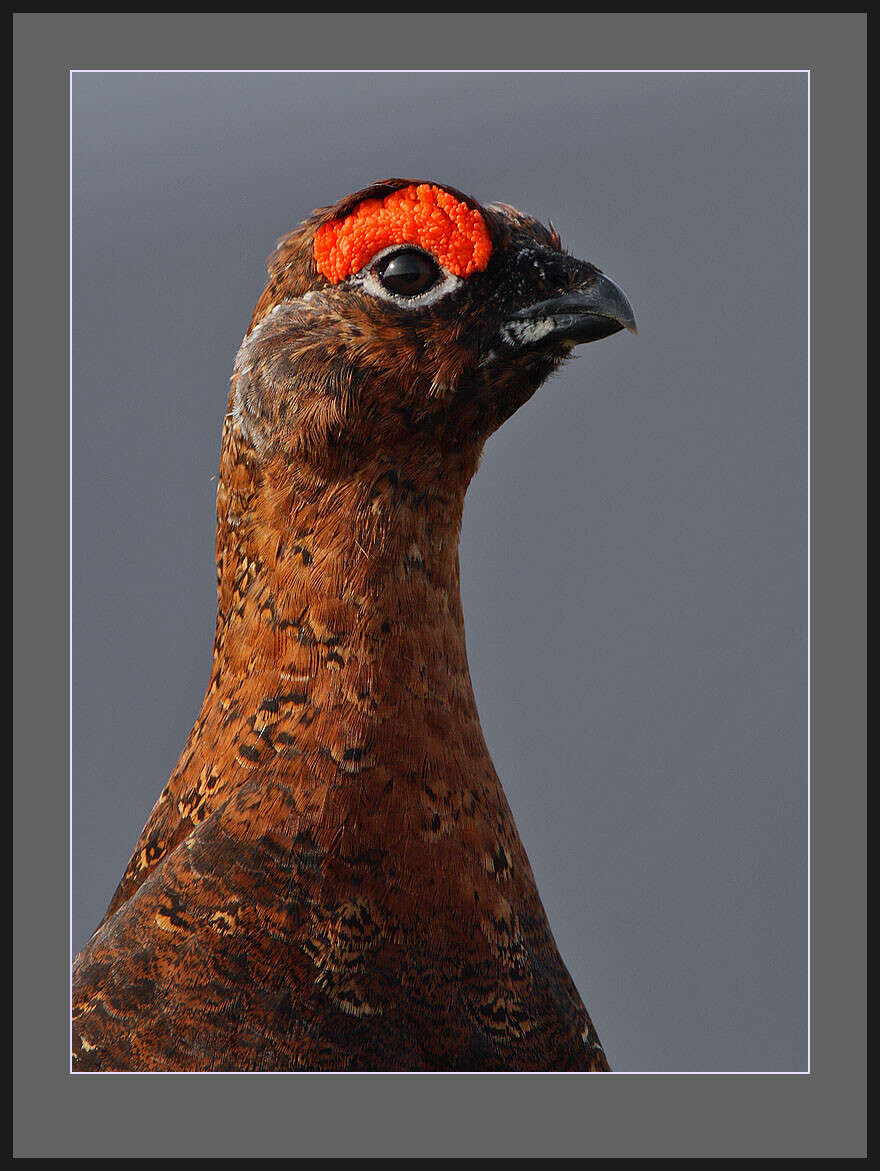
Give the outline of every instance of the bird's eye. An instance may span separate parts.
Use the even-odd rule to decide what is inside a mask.
[[[427,253],[414,249],[406,249],[383,259],[376,270],[376,274],[383,287],[388,291],[398,296],[413,297],[424,293],[431,289],[442,276],[441,270],[437,264]]]

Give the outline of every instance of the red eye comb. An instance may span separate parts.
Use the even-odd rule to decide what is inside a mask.
[[[417,184],[395,191],[382,199],[374,198],[363,200],[348,216],[323,224],[317,231],[314,242],[314,255],[317,270],[334,284],[360,271],[382,249],[399,244],[415,245],[430,253],[448,271],[461,278],[486,268],[492,249],[489,233],[482,215],[441,188],[428,184]]]

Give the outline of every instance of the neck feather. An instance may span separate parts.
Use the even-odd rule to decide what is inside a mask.
[[[459,585],[458,544],[465,490],[476,466],[477,452],[442,456],[443,466],[431,466],[430,451],[394,460],[393,453],[332,480],[305,464],[292,466],[279,455],[259,459],[241,441],[232,424],[225,437],[218,502],[218,618],[212,679],[205,706],[222,706],[243,732],[238,757],[253,765],[307,762],[321,773],[334,767],[346,777],[401,766],[430,773],[439,767],[432,759],[440,751],[446,773],[454,779],[447,736],[455,735],[461,772],[486,755],[468,672]]]

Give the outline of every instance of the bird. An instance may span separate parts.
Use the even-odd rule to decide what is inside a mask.
[[[234,363],[223,429],[217,495],[217,617],[211,673],[203,704],[170,779],[157,800],[102,921],[73,963],[73,1071],[607,1071],[606,1053],[555,942],[528,858],[482,733],[466,655],[458,550],[464,500],[486,441],[580,345],[636,328],[633,311],[622,289],[593,264],[568,255],[555,228],[500,202],[484,204],[452,187],[431,181],[389,178],[317,210],[277,243],[267,262],[268,279]]]

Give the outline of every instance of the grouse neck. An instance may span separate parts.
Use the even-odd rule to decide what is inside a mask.
[[[422,450],[394,459],[392,452],[358,465],[355,473],[328,476],[324,471],[274,455],[258,456],[231,426],[225,438],[218,495],[218,617],[211,688],[206,703],[228,702],[238,718],[263,730],[252,750],[265,762],[271,744],[277,760],[305,755],[357,773],[383,758],[391,766],[432,752],[454,731],[456,745],[469,757],[485,755],[468,671],[459,581],[458,544],[465,493],[479,453]],[[291,696],[298,714],[290,720]]]

